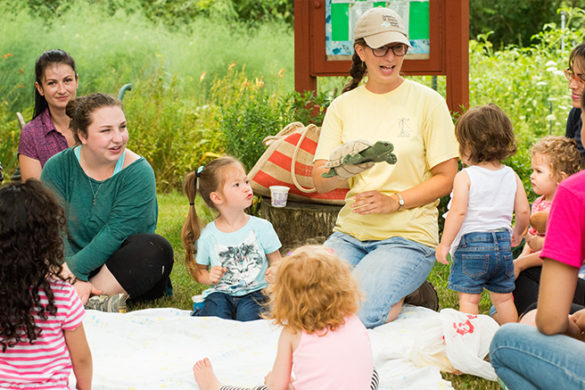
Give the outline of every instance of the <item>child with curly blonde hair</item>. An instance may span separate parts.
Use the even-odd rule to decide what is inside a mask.
[[[547,136],[536,142],[531,149],[531,163],[532,167],[531,182],[534,192],[539,196],[532,204],[531,216],[542,212],[547,213],[550,209],[556,192],[561,181],[583,169],[583,162],[575,140],[560,136]],[[538,233],[532,226],[528,231],[526,237],[526,244],[520,256],[514,260],[514,272],[516,277],[514,294],[514,303],[520,316],[536,307],[543,261],[539,256],[544,243],[545,233]],[[583,291],[585,283],[580,282],[578,290]],[[527,317],[523,320],[529,323],[533,320]],[[497,312],[493,318],[498,319]]]
[[[265,377],[265,386],[257,386],[252,389],[288,389],[292,387],[296,390],[310,389],[333,390],[377,389],[378,377],[373,367],[372,353],[368,333],[356,314],[359,307],[360,293],[347,265],[329,250],[321,246],[303,246],[283,259],[277,270],[275,283],[268,288],[270,299],[268,304],[270,311],[265,316],[283,327],[278,343],[277,354],[272,371]],[[221,384],[214,374],[210,360],[206,358],[197,362],[193,368],[195,378],[201,390],[236,390],[241,388]],[[294,366],[294,380],[290,375]]]
[[[533,190],[539,196],[532,204],[531,215],[540,212],[549,212],[553,198],[557,188],[561,181],[583,169],[581,155],[574,140],[561,136],[548,136],[541,139],[534,144],[531,149],[531,157],[532,173],[530,178]],[[534,227],[530,227],[526,236],[526,243],[522,255],[533,253],[541,250],[544,242],[544,234],[536,231]],[[531,265],[539,265],[543,263],[539,261],[536,264],[531,262]]]

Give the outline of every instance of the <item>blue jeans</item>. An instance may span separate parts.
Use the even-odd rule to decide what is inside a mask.
[[[349,235],[339,232],[334,232],[323,245],[333,249],[338,256],[349,263],[354,267],[353,273],[357,280],[360,287],[365,293],[365,297],[358,315],[360,319],[367,328],[373,328],[385,323],[391,308],[409,294],[416,290],[428,277],[435,261],[435,250],[422,244],[399,237],[393,237],[383,240],[361,241]]]
[[[207,296],[205,299],[203,308],[193,315],[203,317],[213,316],[225,319],[231,319],[239,321],[249,321],[258,320],[263,310],[262,304],[266,302],[267,298],[262,291],[257,291],[241,296],[232,296],[228,294],[219,292],[215,292]]]
[[[509,231],[499,231],[497,232],[474,232],[463,235],[459,244],[454,253],[449,279],[449,288],[459,292],[473,294],[480,294],[484,288],[492,292],[506,294],[514,291],[514,275],[513,256],[511,250],[511,237]]]
[[[504,325],[496,332],[490,347],[490,358],[497,374],[510,390],[549,389],[585,389],[585,343],[564,335],[547,336],[541,333],[534,327],[522,324],[513,323]]]

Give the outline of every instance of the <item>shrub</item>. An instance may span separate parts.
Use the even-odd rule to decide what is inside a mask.
[[[124,103],[129,125],[130,139],[129,146],[147,159],[152,165],[156,175],[159,189],[165,191],[175,188],[180,188],[185,174],[197,168],[206,152],[220,153],[223,149],[217,121],[217,107],[202,103],[196,96],[185,94],[177,86],[178,81],[176,77],[168,77],[160,69],[147,80],[137,82],[130,93],[127,93]]]
[[[251,169],[266,149],[262,142],[266,136],[274,135],[291,122],[298,121],[304,124],[314,123],[318,125],[322,124],[324,113],[330,101],[324,93],[316,94],[312,92],[299,93],[293,91],[280,98],[281,93],[269,93],[266,89],[262,79],[248,80],[244,74],[244,69],[236,70],[234,63],[229,68],[226,77],[215,82],[211,94],[211,100],[216,102],[221,107],[219,121],[226,153],[232,155],[242,161],[247,170]]]
[[[559,20],[559,16],[556,11],[562,4],[563,0],[501,0],[497,1],[487,0],[472,0],[470,4],[470,33],[472,37],[490,32],[494,32],[489,38],[498,48],[511,44],[526,46],[530,44],[532,36],[540,31],[544,25],[555,20]]]

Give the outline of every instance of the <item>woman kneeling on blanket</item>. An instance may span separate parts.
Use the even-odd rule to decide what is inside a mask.
[[[41,180],[54,191],[62,203],[67,217],[67,236],[65,240],[65,252],[64,277],[74,276],[76,280],[73,286],[87,308],[108,311],[125,311],[126,299],[155,299],[172,292],[169,277],[173,264],[173,251],[167,240],[155,233],[158,212],[154,172],[148,162],[142,157],[127,149],[128,135],[125,116],[120,101],[107,95],[94,94],[68,102],[66,109],[77,145],[55,155],[48,160],[41,174]],[[89,298],[93,294],[103,294]]]
[[[346,197],[346,203],[339,213],[334,232],[323,245],[334,249],[338,256],[355,267],[353,272],[366,293],[367,298],[360,310],[359,317],[368,329],[393,320],[399,315],[403,302],[412,303],[409,296],[423,285],[434,292],[426,280],[433,266],[438,236],[438,199],[450,192],[457,169],[458,144],[455,138],[453,122],[444,99],[433,90],[402,77],[400,73],[410,42],[401,19],[395,12],[378,6],[367,11],[358,20],[354,33],[354,52],[351,73],[353,79],[344,89],[344,93],[333,101],[325,116],[317,148],[312,172],[315,186],[319,192],[327,192],[348,184],[350,189]],[[396,165],[364,163],[351,168],[352,177],[347,175],[325,178],[321,175],[329,170],[325,165],[333,151],[361,138],[372,143],[379,141],[392,141],[397,158]],[[365,84],[359,85],[364,76],[368,76]]]
[[[275,283],[268,287],[270,299],[269,305],[270,313],[265,316],[283,327],[278,343],[277,354],[272,371],[265,378],[265,386],[256,386],[255,390],[268,389],[273,390],[293,388],[297,390],[335,390],[378,389],[378,374],[373,368],[372,354],[368,332],[356,315],[359,301],[359,292],[348,266],[329,250],[320,246],[306,246],[296,250],[281,262],[276,273]],[[206,358],[197,362],[193,368],[195,378],[200,390],[235,390],[243,388],[221,384],[214,374],[210,360]],[[294,379],[290,378],[294,366]]]

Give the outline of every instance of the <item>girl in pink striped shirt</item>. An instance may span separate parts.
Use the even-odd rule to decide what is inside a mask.
[[[78,389],[91,389],[92,360],[82,323],[84,310],[80,300],[71,285],[60,276],[64,259],[61,235],[65,229],[64,213],[52,194],[37,180],[30,179],[24,183],[10,184],[0,189],[0,389],[69,389],[69,378],[72,368],[76,377]]]

